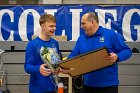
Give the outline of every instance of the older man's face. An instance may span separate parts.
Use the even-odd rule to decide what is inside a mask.
[[[91,35],[93,35],[94,24],[94,20],[92,21],[88,21],[87,19],[88,15],[86,14],[82,16],[81,22],[81,26],[84,30],[86,34],[90,36]]]

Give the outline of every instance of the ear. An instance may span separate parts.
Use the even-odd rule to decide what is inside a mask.
[[[45,30],[45,24],[42,24],[41,26],[42,30]]]
[[[92,24],[94,24],[95,20],[92,20]]]

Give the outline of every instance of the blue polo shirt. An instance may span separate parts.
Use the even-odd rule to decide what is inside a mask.
[[[78,39],[74,48],[68,58],[71,58],[80,54],[82,54],[102,47],[105,46],[108,48],[109,52],[109,53],[113,52],[117,54],[118,55],[118,62],[115,63],[114,65],[98,70],[85,74],[84,74],[83,78],[84,80],[84,84],[88,86],[95,87],[106,87],[110,86],[117,85],[119,84],[118,75],[118,63],[119,62],[126,60],[130,57],[131,57],[132,53],[130,48],[125,44],[121,36],[113,31],[102,27],[99,27],[97,31],[93,36],[81,35]]]

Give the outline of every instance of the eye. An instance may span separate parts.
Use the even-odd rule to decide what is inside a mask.
[[[55,25],[51,25],[48,27],[52,28],[57,27]]]
[[[81,25],[85,25],[85,23],[81,23]]]

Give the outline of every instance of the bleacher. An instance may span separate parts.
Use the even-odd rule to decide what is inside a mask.
[[[24,69],[25,55],[25,49],[28,42],[22,41],[11,41],[3,42],[5,41],[0,41],[0,48],[6,51],[1,56],[0,62],[3,62],[3,65],[5,69],[6,74],[6,84],[5,82],[6,87],[10,92],[11,93],[28,93],[28,86],[29,74],[25,73]],[[139,93],[140,89],[140,53],[133,53],[132,57],[128,60],[124,62],[119,63],[119,78],[120,80],[119,93]],[[59,42],[60,49],[62,53],[63,57],[69,56],[68,55],[73,48],[75,44],[75,42],[73,41],[63,41]],[[140,42],[126,42],[128,46],[132,49],[135,48],[139,50],[140,52]],[[72,82],[67,80],[66,83],[66,92],[68,93],[72,93],[72,89],[68,90],[71,84],[67,84]],[[67,79],[66,77],[65,79]]]

